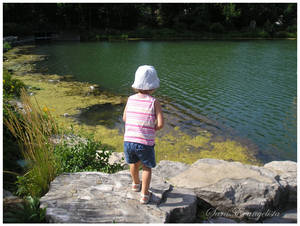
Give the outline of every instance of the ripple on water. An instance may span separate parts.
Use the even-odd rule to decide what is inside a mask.
[[[129,95],[135,69],[139,65],[149,63],[156,67],[162,85],[155,95],[167,96],[180,113],[174,113],[181,125],[192,130],[199,128],[209,128],[221,134],[228,130],[237,137],[251,139],[259,146],[261,156],[264,161],[288,158],[295,161],[297,155],[296,142],[296,116],[292,116],[296,111],[294,99],[297,95],[297,43],[293,41],[242,41],[238,42],[226,41],[199,41],[195,42],[160,42],[98,43],[55,45],[50,45],[39,51],[50,55],[46,63],[61,73],[70,74],[70,71],[82,81],[91,80],[112,91]],[[94,57],[86,59],[86,54],[71,54],[80,52],[87,53]],[[172,108],[167,111],[171,112]]]

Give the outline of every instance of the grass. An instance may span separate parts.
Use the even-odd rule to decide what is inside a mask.
[[[18,109],[19,117],[10,109],[7,108],[8,116],[3,119],[4,123],[10,131],[17,139],[24,159],[28,164],[26,173],[25,174],[25,179],[18,183],[25,183],[28,187],[26,188],[32,197],[40,197],[47,191],[50,183],[55,177],[57,173],[58,166],[53,153],[53,147],[49,142],[49,137],[53,134],[57,134],[59,133],[57,125],[47,108],[41,109],[38,104],[34,105],[31,102],[24,88],[21,92],[21,100],[23,104],[23,109]]]

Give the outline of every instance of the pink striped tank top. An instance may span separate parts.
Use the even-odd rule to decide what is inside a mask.
[[[139,143],[152,146],[155,142],[155,124],[156,118],[154,106],[155,99],[149,95],[136,94],[129,97],[127,103],[125,128],[124,141]]]

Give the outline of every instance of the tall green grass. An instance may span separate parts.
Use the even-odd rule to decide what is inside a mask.
[[[27,164],[26,168],[26,172],[23,177],[18,177],[18,195],[23,196],[30,194],[33,197],[40,197],[47,192],[50,182],[54,179],[58,172],[59,167],[59,161],[56,161],[53,145],[48,141],[52,134],[59,134],[59,130],[57,125],[49,110],[46,108],[41,109],[37,102],[35,105],[31,103],[29,96],[27,94],[25,89],[22,89],[20,97],[23,105],[22,109],[16,109],[19,115],[18,117],[12,109],[4,107],[7,112],[7,117],[3,118],[3,121],[12,134],[17,140],[21,150],[24,159]]]

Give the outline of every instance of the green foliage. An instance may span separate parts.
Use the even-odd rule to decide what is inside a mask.
[[[292,26],[288,26],[286,30],[287,30],[287,32],[293,33],[297,33],[297,25],[290,25]]]
[[[233,19],[239,17],[241,14],[241,10],[237,10],[236,7],[236,5],[232,3],[228,3],[230,4],[222,4],[223,8],[222,12],[225,17],[226,23],[231,23]]]
[[[15,180],[16,182],[16,175],[22,173],[21,167],[17,164],[17,160],[21,159],[22,157],[21,151],[18,145],[17,139],[13,135],[5,124],[3,124],[3,168],[4,172],[3,177],[3,184],[4,188],[14,192],[16,189]],[[20,91],[24,84],[20,81],[16,79],[12,79],[10,74],[5,69],[3,72],[3,119],[7,119],[9,115],[9,111],[13,113],[17,119],[21,119],[21,116],[9,102],[10,99],[15,96],[20,96]]]
[[[3,11],[4,12],[3,25],[4,35],[32,35],[33,31],[40,27],[49,31],[58,30],[71,31],[78,30],[81,36],[81,40],[100,40],[103,33],[106,40],[111,35],[119,36],[117,40],[126,40],[126,38],[120,38],[124,32],[134,31],[138,30],[134,38],[151,38],[155,29],[165,28],[174,29],[178,31],[189,29],[193,31],[210,32],[209,25],[213,23],[222,23],[225,27],[225,31],[229,31],[233,30],[240,31],[243,27],[248,27],[251,20],[255,20],[258,28],[264,28],[265,21],[269,20],[272,26],[283,14],[283,27],[286,28],[293,25],[297,26],[297,3],[284,3],[282,4],[274,3],[185,3],[171,4],[173,3],[137,3],[131,4],[125,3],[103,4],[97,3],[90,7],[90,4],[80,3],[76,4],[52,3],[40,5],[36,11],[36,3],[22,4],[11,3],[13,4],[4,4]],[[112,40],[117,39],[114,36]],[[147,29],[139,29],[144,27]]]
[[[11,74],[6,70],[3,70],[3,97],[6,98],[16,97],[20,97],[22,87],[23,88],[25,88],[25,84],[21,81],[17,79],[13,79]]]
[[[6,51],[12,48],[10,44],[11,43],[5,42],[4,41],[3,48],[5,51]]]
[[[37,197],[41,197],[48,192],[50,182],[58,175],[58,172],[59,166],[54,159],[52,162],[46,161],[48,162],[42,161],[41,161],[33,163],[28,162],[29,164],[25,167],[30,167],[28,166],[32,165],[29,170],[25,174],[21,176],[17,176],[17,182],[16,180],[17,189],[16,194],[19,196],[23,197],[30,196]],[[52,167],[56,169],[54,173],[54,175],[52,171]]]
[[[271,23],[270,20],[267,20],[264,25],[264,30],[270,34],[272,35],[275,30],[274,24]]]
[[[61,164],[60,172],[71,172],[94,171],[99,171],[107,173],[113,173],[122,169],[121,165],[119,164],[110,165],[108,161],[109,157],[112,153],[112,151],[105,150],[105,149],[100,142],[96,142],[89,137],[85,142],[80,142],[72,146],[68,145],[65,141],[64,143],[56,146],[54,152]],[[76,143],[76,140],[73,140],[73,143]]]
[[[4,105],[6,114],[3,120],[4,124],[10,132],[16,139],[22,154],[22,158],[29,164],[23,169],[26,173],[22,176],[17,177],[16,183],[18,188],[17,193],[21,196],[26,196],[30,195],[34,197],[39,197],[45,194],[48,190],[49,185],[56,175],[57,175],[58,163],[54,157],[53,150],[53,146],[50,144],[49,139],[52,134],[57,134],[58,129],[56,128],[56,124],[54,120],[50,115],[49,111],[42,111],[40,107],[32,104],[29,97],[24,89],[21,90],[21,100],[23,107],[22,109],[14,108],[16,109],[11,109],[6,105]],[[47,113],[47,116],[43,115]]]
[[[285,37],[290,38],[296,38],[297,35],[294,33],[290,33],[286,31],[280,31],[276,32],[274,36],[278,38],[287,38]]]
[[[267,33],[267,32],[263,30],[264,31],[260,31],[257,33],[258,34],[254,36],[258,37],[257,36],[262,38],[266,38],[270,37],[269,33]]]
[[[6,211],[4,206],[3,221],[5,223],[46,223],[45,216],[46,212],[46,208],[40,208],[40,202],[38,198],[34,198],[30,196],[26,197],[26,198],[22,204],[20,203],[16,204],[16,207],[7,210]]]
[[[212,25],[211,23],[210,30],[211,32],[216,33],[223,33],[225,29],[224,30],[224,26],[220,23],[213,23]]]

